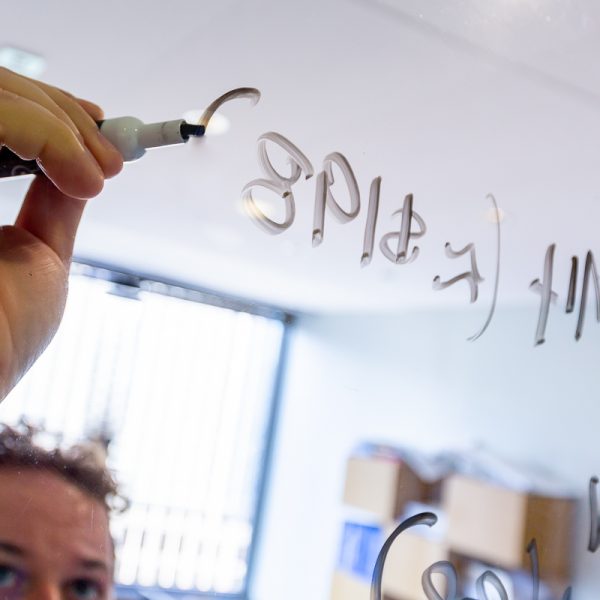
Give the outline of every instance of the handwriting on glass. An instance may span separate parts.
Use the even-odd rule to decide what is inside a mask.
[[[427,600],[455,600],[458,589],[458,578],[456,568],[448,561],[439,561],[426,568],[422,575],[422,587]],[[382,600],[382,581],[385,562],[389,551],[396,538],[405,531],[417,525],[433,526],[437,521],[436,515],[430,512],[424,512],[413,516],[400,523],[385,541],[378,555],[374,569],[371,584],[370,600]],[[598,509],[598,498],[597,489],[599,481],[598,477],[592,476],[589,483],[590,531],[588,547],[589,552],[596,552],[600,544],[600,515]],[[476,581],[478,600],[489,600],[486,588],[487,583],[494,589],[499,600],[508,600],[508,594],[498,576],[487,569]],[[532,600],[539,600],[540,574],[539,555],[535,537],[529,543],[526,550],[530,557],[532,581]],[[432,578],[432,574],[440,574],[444,576],[446,585],[446,598],[442,597],[435,585]],[[570,600],[572,589],[569,585],[563,593],[562,600]]]
[[[246,212],[259,227],[270,234],[281,234],[292,226],[296,211],[293,187],[303,174],[305,179],[313,177],[315,171],[309,159],[296,145],[279,133],[270,132],[258,137],[258,163],[266,178],[252,180],[242,189],[242,198]],[[312,241],[314,248],[324,241],[325,217],[328,212],[340,223],[348,223],[358,216],[361,208],[360,193],[352,167],[344,155],[335,151],[326,156],[316,177]],[[386,259],[396,265],[405,265],[413,262],[419,257],[419,246],[410,246],[412,241],[423,237],[427,231],[425,220],[414,208],[414,194],[406,194],[402,206],[392,213],[391,218],[400,218],[398,230],[382,234],[378,247]],[[540,295],[540,306],[534,340],[535,347],[544,343],[551,303],[557,303],[558,295],[552,288],[555,244],[551,244],[546,251],[542,280],[534,279],[529,288]],[[456,251],[448,241],[445,245],[446,257],[456,259],[468,254],[471,268],[443,282],[439,274],[433,278],[433,290],[443,290],[462,281],[468,283],[470,304],[478,301],[479,286],[484,280],[478,269],[475,244],[471,243]],[[380,201],[381,177],[375,177],[371,182],[360,264],[365,267],[372,262]],[[594,287],[597,322],[600,322],[600,280],[592,252],[588,252],[585,258],[575,339],[579,340],[582,336],[590,279]],[[498,300],[501,245],[500,214],[495,197],[489,193],[487,199],[491,201],[495,213],[496,233],[496,258],[493,293],[488,315],[481,328],[467,339],[474,342],[486,331],[492,320]],[[282,198],[285,217],[279,221],[270,217],[260,208],[252,194],[258,188],[267,189]],[[573,313],[576,302],[578,269],[578,257],[572,257],[565,313]],[[268,144],[276,146],[286,154],[290,170],[289,174],[283,174],[275,168],[269,155]],[[335,182],[334,168],[340,172],[347,191],[349,207],[345,210],[334,196],[331,188]]]
[[[537,327],[535,337],[535,344],[539,345],[545,342],[545,334],[551,303],[556,303],[558,295],[552,288],[552,279],[554,264],[555,244],[551,244],[546,251],[543,270],[543,282],[536,278],[529,287],[535,292],[540,294],[540,307]],[[596,310],[596,319],[600,323],[600,286],[597,269],[592,252],[588,250],[584,266],[578,317],[575,333],[575,339],[579,340],[582,334],[586,309],[590,277],[594,286]],[[576,299],[576,292],[578,273],[578,257],[574,256],[571,260],[571,267],[565,312],[570,313],[574,311]]]
[[[476,302],[478,297],[478,284],[484,281],[479,272],[477,265],[475,247],[472,243],[468,244],[460,251],[453,251],[449,242],[445,244],[446,255],[450,258],[457,258],[469,251],[471,270],[458,275],[446,282],[441,282],[440,277],[436,276],[433,283],[435,289],[443,289],[461,280],[465,280],[469,284],[470,292],[470,303]],[[487,198],[492,202],[495,217],[496,229],[496,259],[494,285],[491,305],[486,319],[479,331],[468,338],[468,341],[475,341],[486,331],[492,320],[495,310],[497,302],[499,287],[500,263],[501,243],[500,214],[496,199],[493,194],[488,194]]]
[[[600,516],[598,510],[598,500],[597,493],[598,477],[594,476],[590,479],[589,486],[590,521],[590,533],[588,546],[588,550],[593,553],[597,550],[600,544]]]
[[[430,566],[423,572],[421,582],[427,600],[456,600],[458,588],[458,578],[456,569],[450,561],[438,561]],[[399,525],[386,540],[378,555],[372,577],[370,599],[375,600],[382,600],[382,580],[386,557],[392,544],[399,535],[408,529],[417,525],[424,525],[433,526],[437,521],[436,515],[429,512],[424,512],[408,518]],[[487,570],[476,580],[477,600],[489,600],[486,584],[492,585],[499,600],[508,600],[508,593],[497,575],[492,570]],[[526,548],[531,562],[532,583],[532,600],[539,600],[539,585],[540,581],[538,552],[536,540],[532,539]],[[440,593],[431,576],[435,574],[440,574],[444,576],[446,593],[444,598]],[[561,600],[571,600],[571,587],[566,587]]]
[[[310,179],[315,173],[312,163],[298,147],[279,133],[269,131],[258,138],[258,160],[265,177],[251,181],[242,188],[242,200],[246,212],[258,227],[270,234],[280,234],[287,230],[294,222],[296,211],[293,187],[301,178]],[[352,168],[345,156],[338,152],[332,152],[324,158],[321,169],[316,177],[312,240],[313,248],[323,243],[325,228],[325,216],[328,212],[340,223],[347,223],[355,219],[359,214],[361,206],[360,191]],[[413,193],[404,197],[403,205],[392,213],[391,217],[400,219],[399,229],[381,235],[379,249],[386,259],[396,265],[405,265],[413,262],[418,258],[420,250],[416,244],[411,247],[411,242],[424,236],[427,231],[426,222],[414,208]],[[445,245],[446,255],[451,258],[457,258],[469,252],[471,270],[460,274],[446,281],[437,276],[433,279],[433,290],[443,290],[461,281],[466,281],[470,289],[470,303],[477,302],[479,284],[484,281],[480,274],[477,266],[475,245],[471,243],[461,250],[454,251],[449,242]],[[366,267],[372,262],[380,201],[381,177],[376,177],[371,181],[360,265]],[[482,327],[467,340],[474,341],[482,335],[491,322],[497,302],[500,264],[500,216],[495,198],[489,193],[496,214],[497,244],[495,282],[490,311]],[[258,187],[277,194],[283,200],[283,218],[277,220],[267,215],[259,206],[253,194]],[[335,182],[334,167],[340,172],[347,191],[349,208],[345,210],[334,196],[331,188]],[[269,142],[285,153],[289,167],[289,173],[282,173],[275,168],[267,150]]]

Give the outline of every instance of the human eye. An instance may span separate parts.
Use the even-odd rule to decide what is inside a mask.
[[[69,582],[69,599],[78,600],[101,600],[103,597],[103,585],[99,582],[92,579],[84,578],[79,578]]]
[[[20,571],[7,565],[0,564],[0,590],[4,594],[8,592],[17,590],[20,586],[23,580],[23,576]]]

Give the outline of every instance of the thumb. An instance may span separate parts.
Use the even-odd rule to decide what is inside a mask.
[[[80,199],[70,197],[62,192],[46,177],[42,175],[38,175],[31,184],[15,223],[16,227],[26,230],[39,239],[52,249],[65,265],[70,262],[77,230],[86,202]]]

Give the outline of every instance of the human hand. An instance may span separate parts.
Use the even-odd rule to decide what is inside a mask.
[[[30,187],[14,225],[0,227],[0,401],[6,395],[35,361],[52,338],[61,320],[66,299],[69,267],[77,228],[87,199],[100,194],[105,178],[115,176],[123,167],[122,156],[100,133],[94,121],[103,118],[102,110],[93,103],[79,99],[59,89],[0,68],[0,142],[22,158],[37,160],[45,175],[36,176]]]

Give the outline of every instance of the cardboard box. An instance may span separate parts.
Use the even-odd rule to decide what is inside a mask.
[[[332,600],[370,600],[370,583],[343,572],[336,571],[333,575],[330,598]],[[393,597],[383,592],[382,594],[383,600],[404,600],[402,599]]]
[[[331,600],[370,600],[370,582],[364,580],[345,572],[335,571],[333,577],[330,596]]]
[[[409,501],[426,501],[434,486],[425,483],[418,476],[406,463],[393,457],[372,455],[373,456],[355,456],[348,459],[343,500],[345,504],[368,511],[381,521],[386,522],[393,521],[402,513],[405,503]]]
[[[448,551],[445,543],[439,540],[424,536],[409,529],[398,536],[389,550],[384,569],[382,585],[383,592],[390,597],[406,600],[423,600],[425,596],[422,585],[422,573],[437,561],[448,560]],[[441,597],[445,597],[446,589],[444,578],[433,575],[433,580]]]
[[[544,497],[512,490],[490,483],[459,475],[454,475],[445,480],[443,504],[448,517],[448,547],[456,552],[502,568],[529,570],[531,564],[526,549],[531,539],[535,537],[537,544],[541,578],[548,580],[569,580],[572,573],[571,555],[575,505],[572,499]]]

